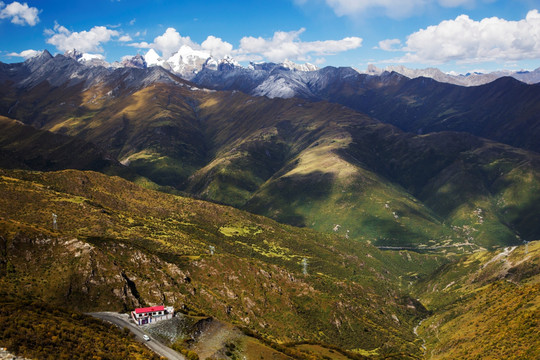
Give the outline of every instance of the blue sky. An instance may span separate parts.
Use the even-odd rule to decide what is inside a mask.
[[[310,62],[322,66],[352,66],[362,70],[370,63],[380,67],[391,65],[402,65],[413,68],[437,67],[445,71],[467,72],[473,70],[490,71],[500,69],[534,69],[540,67],[540,0],[368,0],[307,0],[237,1],[107,0],[80,1],[32,0],[25,2],[0,0],[0,62],[19,62],[36,51],[46,49],[53,53],[62,53],[67,49],[76,47],[84,52],[101,55],[109,62],[119,60],[126,55],[145,54],[151,47],[161,55],[169,56],[184,45],[210,53],[216,57],[231,56],[244,63],[251,61],[281,61],[288,59],[297,62]]]

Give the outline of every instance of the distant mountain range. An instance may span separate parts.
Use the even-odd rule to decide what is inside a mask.
[[[445,73],[436,68],[416,69],[411,69],[401,65],[388,66],[383,69],[378,68],[373,65],[369,65],[365,71],[358,71],[369,75],[380,75],[384,72],[396,72],[411,79],[421,77],[431,78],[440,82],[463,86],[476,86],[486,84],[502,77],[512,77],[522,82],[529,84],[535,84],[540,82],[540,67],[532,71],[513,71],[509,70],[486,73],[480,73],[478,72],[462,74],[453,74]]]
[[[127,56],[120,62],[107,63],[100,55],[82,53],[74,49],[63,54],[86,65],[116,68],[123,67],[130,67],[143,68],[155,66],[160,66],[167,70],[171,71],[184,79],[191,80],[200,72],[204,70],[224,70],[243,69],[252,71],[255,78],[257,70],[265,70],[270,71],[275,68],[300,71],[314,71],[319,70],[317,66],[309,63],[297,64],[288,60],[280,64],[268,63],[251,63],[245,68],[231,57],[215,58],[210,53],[200,50],[195,50],[184,44],[177,52],[167,59],[162,58],[153,48],[143,55]],[[528,84],[540,83],[540,68],[530,71],[519,71],[505,70],[486,73],[477,72],[464,74],[445,73],[436,68],[416,69],[411,69],[401,65],[395,65],[379,68],[371,63],[366,70],[354,69],[361,74],[374,75],[381,75],[385,72],[395,72],[412,79],[420,77],[431,78],[439,82],[463,86],[476,86],[486,84],[502,77],[511,77]],[[273,93],[263,94],[273,97],[290,97],[291,93],[285,92],[281,93]]]

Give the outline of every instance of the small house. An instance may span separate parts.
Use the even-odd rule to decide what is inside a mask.
[[[174,307],[166,307],[162,305],[158,305],[160,306],[155,306],[143,308],[137,308],[133,311],[131,313],[132,318],[137,325],[142,325],[149,324],[164,320],[171,319],[174,314]]]

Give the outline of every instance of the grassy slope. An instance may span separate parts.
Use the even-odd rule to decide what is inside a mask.
[[[291,224],[311,227],[324,232],[332,232],[335,227],[340,234],[385,246],[424,248],[444,248],[449,252],[518,243],[519,238],[534,240],[540,233],[539,225],[530,214],[538,214],[539,163],[537,155],[465,135],[447,133],[413,136],[341,106],[322,102],[311,103],[295,99],[272,99],[252,97],[236,92],[213,92],[194,90],[188,85],[156,84],[139,90],[123,88],[123,82],[85,89],[50,88],[43,84],[23,94],[4,93],[4,107],[20,99],[14,113],[25,121],[53,131],[78,136],[98,144],[141,175],[161,185],[172,186],[203,198],[253,211]]]
[[[60,305],[83,311],[100,309],[125,310],[137,306],[165,302],[249,327],[276,341],[318,340],[351,349],[374,350],[381,353],[391,351],[419,352],[412,333],[412,325],[421,314],[421,307],[398,291],[402,268],[414,268],[414,263],[423,262],[426,274],[437,265],[437,259],[429,256],[403,253],[388,257],[373,247],[334,236],[277,224],[270,220],[230,208],[146,190],[124,180],[90,172],[66,171],[52,173],[4,172],[0,183],[2,196],[2,264],[11,275],[2,277],[1,282],[19,296],[35,296],[54,305]],[[58,232],[51,229],[51,212],[58,214]],[[305,257],[308,262],[308,275],[302,275],[302,261]],[[216,255],[210,256],[209,245],[215,246]]]
[[[211,143],[224,144],[215,155],[215,159],[192,177],[189,190],[212,199],[240,205],[249,198],[244,208],[293,224],[312,227],[329,233],[339,224],[338,231],[351,237],[370,240],[380,245],[434,247],[464,244],[467,249],[517,243],[516,235],[533,240],[540,229],[530,221],[530,214],[537,213],[540,159],[536,154],[462,134],[448,133],[413,136],[349,110],[333,104],[251,98],[241,94],[217,93],[200,104],[200,115],[213,131],[208,136]],[[517,202],[508,194],[520,192]],[[255,119],[246,125],[245,119]]]
[[[416,292],[422,302],[432,311],[433,315],[422,323],[418,330],[419,335],[425,339],[426,356],[433,359],[537,359],[540,355],[540,338],[538,331],[540,324],[540,242],[536,241],[517,247],[511,247],[494,252],[480,252],[464,257],[458,261],[442,268],[428,279],[416,285]]]
[[[67,168],[92,170],[105,172],[120,171],[120,166],[116,161],[111,159],[101,150],[94,145],[79,139],[36,129],[12,119],[0,116],[0,165],[4,168],[22,168],[40,170],[58,170]],[[79,154],[75,158],[73,154]]]

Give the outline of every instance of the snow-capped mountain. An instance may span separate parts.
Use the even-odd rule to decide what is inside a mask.
[[[16,87],[29,89],[46,82],[52,87],[73,86],[81,84],[83,89],[88,89],[95,86],[111,90],[109,95],[114,97],[119,90],[118,83],[122,83],[122,89],[139,89],[157,83],[175,84],[181,86],[186,86],[185,81],[161,67],[141,68],[146,64],[140,54],[124,60],[123,63],[109,64],[105,66],[95,66],[90,64],[96,60],[100,60],[76,51],[70,51],[63,55],[59,54],[54,56],[45,50],[36,56],[28,59],[22,63],[6,64],[0,63],[0,67],[5,70],[0,76],[0,82],[8,81],[14,83]]]
[[[184,79],[193,81],[200,85],[216,89],[237,89],[255,95],[287,98],[300,95],[306,97],[310,97],[310,89],[314,80],[319,74],[317,66],[309,63],[298,64],[286,59],[283,63],[251,63],[247,66],[243,66],[234,59],[228,56],[221,59],[216,58],[207,52],[184,45],[169,58],[164,60],[154,49],[150,49],[146,54],[126,57],[120,62],[107,63],[102,55],[96,54],[83,53],[75,49],[64,52],[64,56],[75,60],[79,63],[91,67],[118,68],[129,67],[141,69],[158,66],[170,71]],[[370,64],[365,71],[355,69],[356,73],[375,76],[394,72],[411,79],[422,77],[430,78],[440,82],[463,86],[477,86],[489,83],[499,78],[508,76],[529,84],[540,83],[540,67],[533,71],[500,71],[488,73],[475,73],[461,74],[445,73],[436,68],[416,69],[411,69],[401,65],[388,66],[383,69]]]
[[[145,60],[148,67],[156,66],[160,66],[167,70],[171,71],[172,70],[170,65],[153,49],[150,49],[144,56],[144,60]]]
[[[75,60],[82,64],[89,66],[96,66],[111,67],[111,64],[107,63],[104,59],[104,55],[97,54],[83,53],[75,49],[65,51],[64,56]]]
[[[308,72],[317,70],[316,66],[308,63],[302,64],[297,64],[288,60],[280,64],[266,63],[251,64],[245,68],[233,58],[229,56],[219,59],[214,57],[206,51],[194,49],[184,44],[181,48],[168,59],[163,59],[155,50],[150,49],[144,56],[147,66],[160,66],[175,73],[181,77],[188,80],[193,80],[202,70],[215,71],[231,71],[241,69],[246,70],[271,70],[278,67],[288,70]]]
[[[308,63],[302,64],[298,64],[286,59],[281,65],[286,68],[291,69],[289,70],[306,71],[314,71],[318,70],[318,66]]]
[[[186,45],[184,45],[168,59],[163,59],[155,50],[150,49],[144,57],[148,66],[160,66],[175,73],[184,79],[191,80],[203,69],[207,69],[215,71],[220,70],[229,70],[241,67],[239,63],[231,57],[228,56],[222,59],[216,59],[207,52],[200,50],[196,50]]]
[[[222,68],[217,71],[204,69],[195,76],[192,81],[203,87],[220,90],[239,90],[252,95],[274,98],[282,98],[301,97],[311,99],[316,99],[320,97],[318,93],[330,84],[342,81],[346,83],[354,79],[361,79],[360,73],[351,68],[337,68],[329,67],[318,69],[312,65],[294,66],[292,62],[278,63],[250,63],[249,67]],[[308,71],[299,70],[298,69],[313,69]]]
[[[202,69],[208,58],[211,58],[210,54],[203,51],[195,50],[188,46],[184,45],[166,61],[171,67],[172,71],[178,74],[182,77],[186,79],[190,79],[194,77],[198,71]]]

